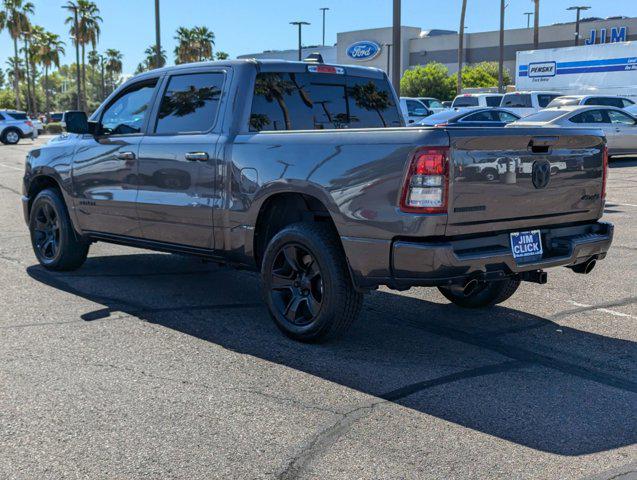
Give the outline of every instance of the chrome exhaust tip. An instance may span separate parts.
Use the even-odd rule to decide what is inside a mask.
[[[574,272],[582,274],[588,274],[593,270],[596,265],[597,261],[595,258],[592,258],[587,261],[576,265],[572,267],[571,267]]]

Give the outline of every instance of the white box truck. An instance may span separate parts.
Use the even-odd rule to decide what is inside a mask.
[[[551,49],[518,51],[516,59],[516,91],[547,91],[558,92],[564,95],[575,94],[598,94],[637,97],[637,41],[633,41]]]

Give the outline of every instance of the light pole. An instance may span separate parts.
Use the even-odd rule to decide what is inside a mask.
[[[390,77],[391,65],[391,50],[392,44],[390,43],[386,43],[382,45],[385,46],[387,51],[387,65],[386,72],[388,77]]]
[[[290,22],[291,25],[297,25],[298,27],[298,60],[301,61],[302,59],[302,26],[305,25],[310,25],[310,23],[309,22],[301,21],[297,21],[293,22]]]
[[[394,54],[392,58],[392,83],[397,95],[400,96],[401,61],[401,0],[393,0],[393,15],[392,38],[392,44],[394,48]]]
[[[504,53],[504,30],[505,4],[505,0],[501,0],[500,5],[500,20],[499,43],[499,54],[498,77],[498,92],[503,94],[503,75]]]
[[[162,59],[161,58],[161,46],[160,23],[160,0],[155,0],[155,22],[156,44],[155,48],[156,50],[156,68],[161,68]]]
[[[325,31],[326,15],[326,11],[331,9],[327,7],[321,7],[323,8],[318,9],[322,11],[322,45],[325,46]]]
[[[539,4],[540,0],[533,0],[535,8],[534,9],[534,39],[533,41],[534,45],[534,49],[538,49],[539,43],[539,11],[540,9]]]
[[[75,35],[70,37],[74,39],[76,51],[76,77],[77,85],[76,89],[77,93],[77,100],[76,104],[77,110],[82,110],[81,93],[81,88],[80,65],[79,45],[78,36],[78,10],[77,6],[73,5],[67,5],[62,7],[63,8],[68,10],[72,10],[74,15],[74,29]]]
[[[530,28],[530,18],[533,14],[533,12],[526,12],[522,15],[525,15],[527,18],[527,29]]]
[[[575,46],[579,46],[580,26],[580,12],[583,10],[588,10],[592,7],[588,6],[574,6],[567,8],[567,11],[571,11],[575,10],[576,12],[576,21],[575,42]]]

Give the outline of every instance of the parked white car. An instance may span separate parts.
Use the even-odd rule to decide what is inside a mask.
[[[551,101],[563,95],[555,92],[529,91],[527,92],[521,91],[519,92],[512,92],[504,95],[499,106],[505,108],[522,117],[535,113],[542,109],[547,107]]]
[[[423,103],[433,114],[439,113],[448,109],[449,108],[445,107],[441,101],[435,98],[431,97],[418,97],[417,99]]]
[[[476,94],[469,93],[465,94],[462,94],[455,97],[450,108],[473,107],[495,107],[499,106],[503,95],[498,93],[478,93]]]
[[[624,110],[615,107],[595,106],[568,106],[562,107],[548,108],[509,124],[506,128],[542,126],[547,128],[554,127],[578,127],[602,130],[607,138],[609,156],[616,155],[637,154],[637,119]]]
[[[568,95],[555,98],[548,104],[548,108],[566,106],[586,106],[590,105],[603,106],[609,106],[626,109],[627,108],[635,105],[634,101],[626,97],[607,95]]]
[[[419,99],[410,97],[400,97],[400,108],[405,120],[405,123],[408,125],[416,123],[431,115],[431,112],[424,103],[422,103]]]

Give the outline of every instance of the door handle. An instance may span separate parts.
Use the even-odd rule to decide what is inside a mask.
[[[185,156],[186,160],[193,161],[208,161],[209,158],[208,153],[204,152],[190,152],[185,154]]]
[[[135,152],[125,151],[123,152],[119,152],[116,156],[117,159],[122,160],[134,160],[136,157]]]

